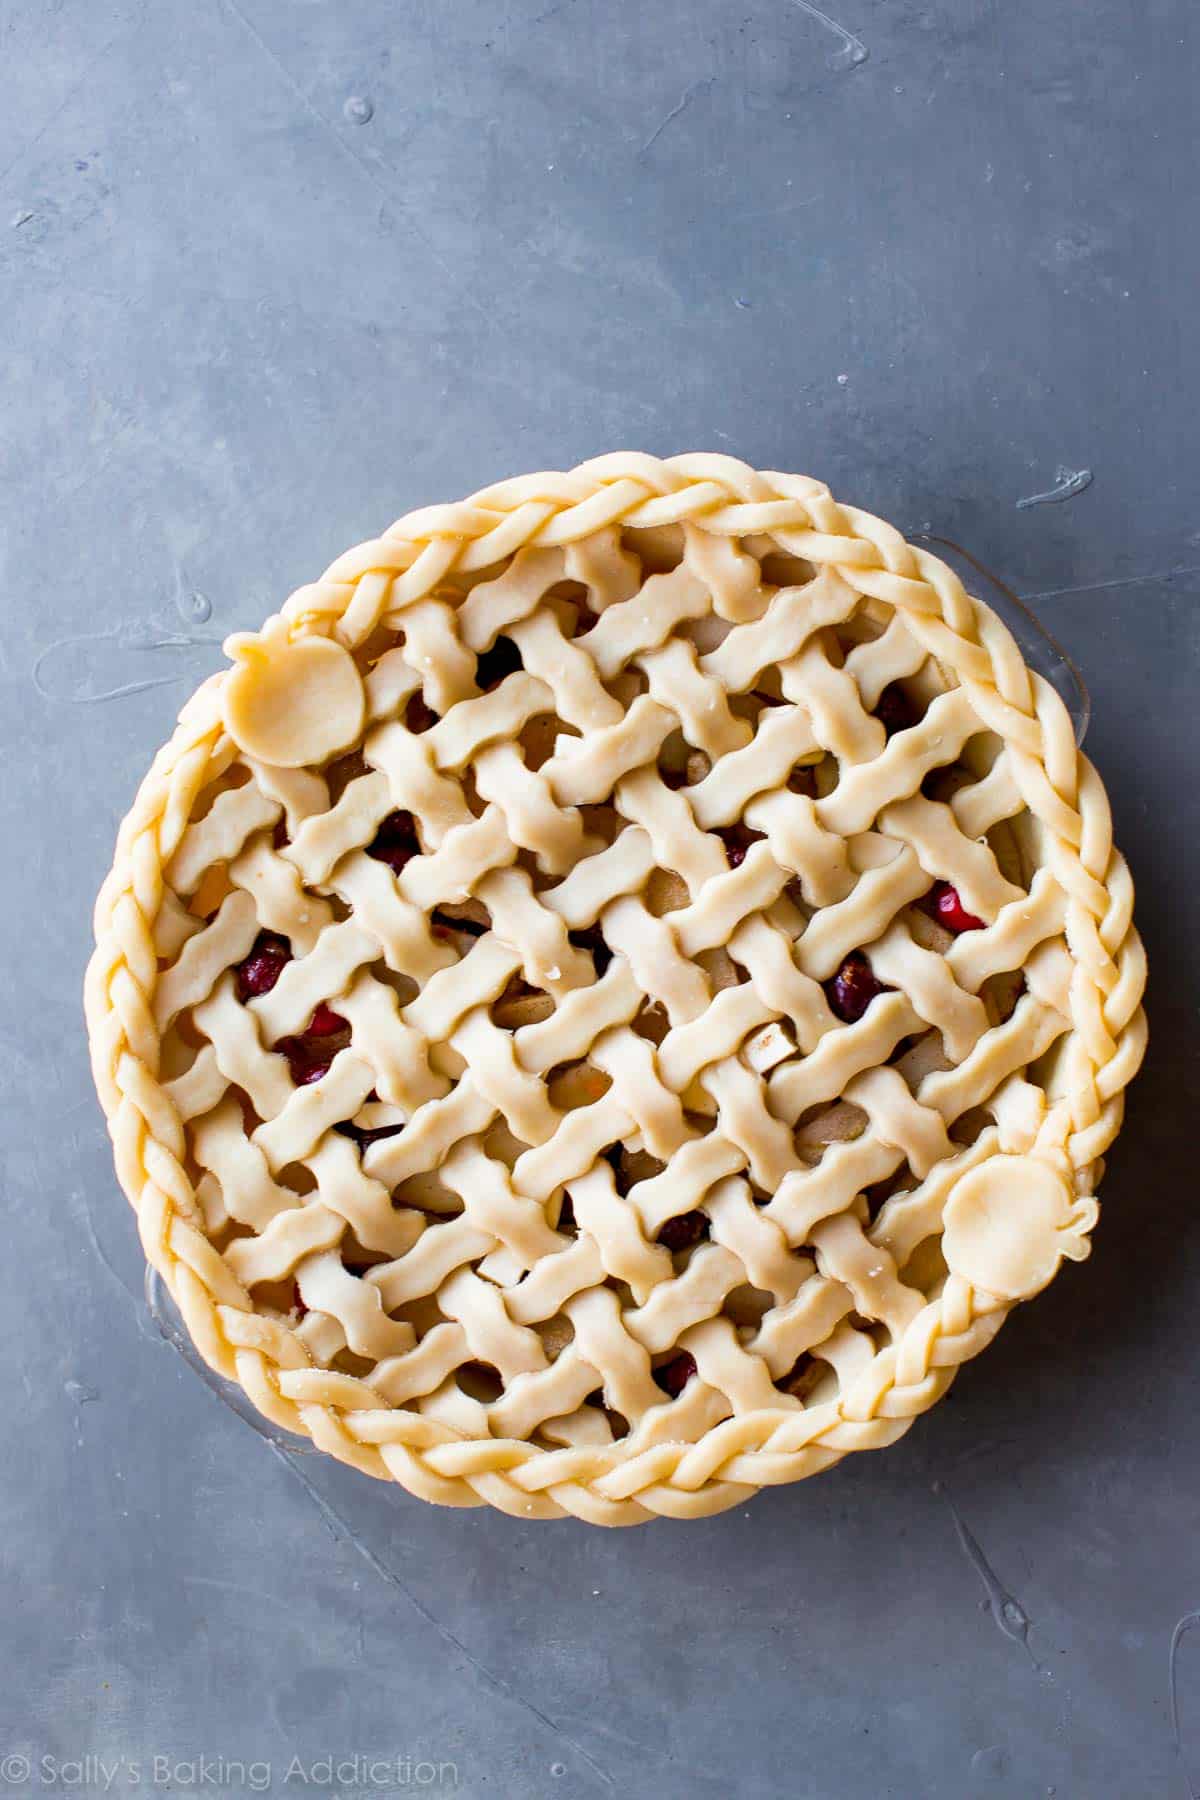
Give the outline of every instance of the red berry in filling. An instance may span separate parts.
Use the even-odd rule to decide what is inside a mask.
[[[948,930],[956,934],[967,931],[982,929],[985,922],[966,910],[956,889],[947,882],[938,882],[932,891],[934,917]]]
[[[293,957],[287,939],[271,932],[261,932],[248,955],[236,968],[236,984],[239,999],[244,1003],[253,998],[267,994],[274,988],[284,968]]]
[[[865,955],[857,950],[847,956],[832,981],[826,984],[826,993],[833,1011],[843,1022],[852,1023],[861,1019],[873,999],[883,991],[883,985],[877,980]]]
[[[297,1085],[309,1085],[319,1080],[327,1073],[340,1046],[326,1041],[338,1037],[349,1039],[350,1023],[323,1001],[316,1008],[304,1032],[300,1035],[281,1039],[273,1046],[277,1052],[287,1057],[293,1082]]]
[[[911,727],[914,722],[913,709],[903,688],[896,682],[883,689],[875,708],[875,715],[883,725],[888,736]]]
[[[327,1004],[321,1003],[316,1008],[308,1025],[305,1035],[311,1037],[325,1037],[349,1030],[348,1021],[341,1015],[332,1010]]]
[[[673,1253],[684,1251],[694,1246],[709,1234],[709,1221],[707,1215],[699,1210],[692,1210],[667,1220],[658,1233],[658,1242]]]
[[[667,1394],[674,1398],[680,1395],[690,1379],[697,1373],[697,1366],[694,1358],[689,1352],[681,1351],[668,1362],[653,1371],[654,1380]]]
[[[720,830],[717,834],[721,839],[724,847],[728,864],[731,870],[741,866],[754,842],[761,841],[763,834],[739,826]]]
[[[276,1052],[287,1057],[292,1082],[298,1086],[309,1085],[321,1079],[330,1069],[337,1047],[324,1043],[319,1035],[305,1035],[281,1038],[273,1047]]]
[[[398,875],[409,860],[420,854],[420,845],[411,813],[399,809],[384,818],[373,841],[367,848],[367,854],[376,860],[384,862]]]
[[[331,1066],[331,1061],[306,1062],[301,1066],[289,1059],[291,1064],[293,1080],[297,1086],[314,1084],[327,1074]]]
[[[329,1070],[332,1060],[332,1052],[327,1052],[323,1046],[319,1048],[306,1037],[284,1037],[277,1041],[273,1047],[276,1053],[286,1056],[292,1081],[297,1086],[308,1085],[322,1078]]]

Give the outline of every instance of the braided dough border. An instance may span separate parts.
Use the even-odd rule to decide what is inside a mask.
[[[441,1422],[383,1405],[365,1382],[314,1366],[288,1325],[261,1315],[204,1232],[185,1164],[184,1127],[157,1077],[159,1044],[151,1006],[158,970],[153,937],[167,865],[185,830],[222,732],[219,673],[186,704],[174,735],[156,757],[119,832],[114,865],[98,897],[84,996],[94,1078],[108,1122],[119,1180],[136,1211],[145,1255],[163,1276],[199,1349],[216,1372],[238,1383],[267,1417],[370,1475],[395,1481],[425,1500],[454,1506],[489,1504],[523,1519],[571,1516],[606,1526],[709,1515],[745,1501],[763,1486],[792,1482],[827,1468],[847,1453],[891,1444],[945,1392],[960,1365],[992,1340],[1011,1304],[951,1274],[942,1293],[836,1402],[802,1412],[763,1410],[728,1419],[694,1443],[666,1443],[631,1457],[620,1445],[549,1450],[516,1440],[468,1440]],[[1022,797],[1047,832],[1055,875],[1067,894],[1066,936],[1076,965],[1069,994],[1074,1038],[1065,1155],[1086,1181],[1120,1126],[1124,1091],[1145,1050],[1144,956],[1132,919],[1133,882],[1112,840],[1109,804],[1099,777],[1077,748],[1065,707],[1049,685],[1028,670],[1009,632],[947,566],[874,516],[838,503],[816,479],[754,469],[726,456],[613,453],[564,472],[533,474],[499,483],[461,502],[409,512],[382,536],[339,556],[320,580],[293,593],[281,612],[291,636],[324,635],[350,645],[425,596],[452,571],[483,570],[527,546],[564,546],[607,526],[646,527],[684,523],[721,535],[771,534],[784,551],[838,571],[852,587],[895,608],[931,654],[953,669],[980,716],[1008,744]]]

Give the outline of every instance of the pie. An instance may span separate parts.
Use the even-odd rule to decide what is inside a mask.
[[[201,1352],[272,1420],[346,1462],[431,1501],[612,1525],[711,1514],[899,1437],[1023,1301],[1089,1248],[1097,1181],[1145,1042],[1144,960],[1105,793],[1055,692],[1026,666],[1005,626],[935,557],[809,478],[755,471],[729,457],[617,454],[418,511],[336,561],[257,632],[228,639],[231,666],[197,691],[139,790],[97,904],[86,1004],[96,1082],[147,1256],[164,1277]]]

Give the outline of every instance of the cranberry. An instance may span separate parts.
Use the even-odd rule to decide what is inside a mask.
[[[374,859],[384,862],[398,875],[409,860],[420,854],[420,847],[411,813],[399,809],[385,817],[366,853]]]
[[[333,1058],[315,1050],[304,1037],[288,1037],[278,1041],[274,1046],[276,1052],[282,1054],[287,1058],[292,1081],[297,1086],[313,1084],[327,1074]]]
[[[287,1057],[292,1080],[296,1086],[311,1085],[328,1073],[338,1046],[327,1044],[324,1040],[350,1031],[347,1021],[322,1003],[316,1010],[305,1034],[280,1039],[274,1046],[275,1051]]]
[[[317,1006],[307,1027],[304,1035],[310,1037],[324,1037],[334,1035],[349,1030],[348,1021],[341,1015],[332,1010],[327,1004],[322,1003]]]
[[[874,710],[876,718],[882,723],[888,737],[911,727],[915,721],[913,710],[905,691],[898,683],[892,683],[883,690]]]
[[[284,968],[293,958],[288,940],[272,932],[261,932],[248,955],[236,969],[236,985],[239,999],[244,1003],[253,998],[267,994],[274,988]]]
[[[826,994],[833,1011],[843,1022],[852,1023],[862,1018],[872,1000],[884,990],[883,985],[876,979],[869,961],[862,952],[854,951],[847,956],[832,981],[826,984]]]
[[[718,831],[717,835],[721,838],[730,870],[736,869],[743,863],[753,843],[761,840],[764,834],[750,831],[745,827],[732,827]]]
[[[653,1377],[658,1386],[674,1399],[680,1395],[690,1379],[697,1373],[697,1366],[694,1358],[689,1352],[681,1351],[668,1362],[653,1371]]]
[[[709,1235],[710,1223],[706,1214],[699,1210],[692,1210],[668,1219],[659,1231],[657,1241],[672,1253],[681,1252],[691,1248]]]
[[[935,919],[948,930],[956,935],[966,931],[982,929],[985,922],[966,910],[955,887],[945,882],[937,882],[932,892],[932,906]]]
[[[368,848],[367,854],[390,867],[394,874],[399,874],[410,860],[418,854],[417,848],[411,846],[398,844],[374,845]]]
[[[326,1041],[337,1037],[348,1038],[350,1023],[323,1001],[315,1009],[303,1033],[281,1039],[274,1045],[275,1051],[286,1056],[293,1082],[298,1086],[309,1085],[319,1080],[327,1073],[340,1046]]]

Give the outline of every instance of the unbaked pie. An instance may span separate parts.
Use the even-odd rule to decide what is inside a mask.
[[[1144,964],[1105,794],[1053,689],[1028,670],[1005,626],[936,558],[810,479],[755,471],[727,457],[617,454],[410,514],[297,592],[260,632],[229,639],[232,667],[201,686],[140,788],[99,899],[86,999],[96,1081],[148,1258],[163,1274],[201,1353],[277,1423],[430,1501],[613,1524],[710,1514],[899,1437],[1020,1302],[1088,1249],[1096,1182],[1144,1044]]]

